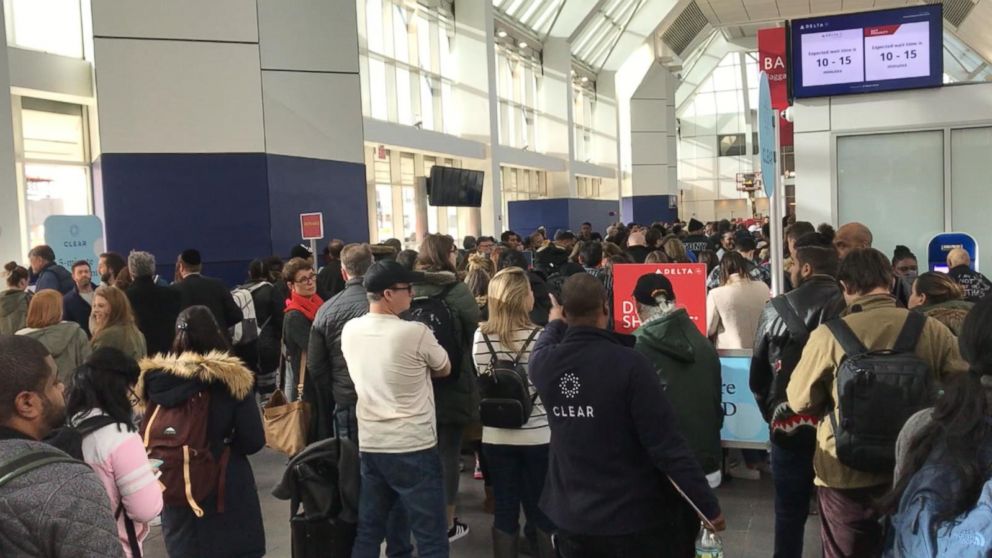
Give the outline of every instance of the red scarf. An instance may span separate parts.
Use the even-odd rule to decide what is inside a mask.
[[[287,313],[294,310],[300,312],[312,323],[316,314],[323,302],[323,300],[316,294],[306,297],[300,295],[293,291],[290,291],[290,298],[286,300],[285,311]]]

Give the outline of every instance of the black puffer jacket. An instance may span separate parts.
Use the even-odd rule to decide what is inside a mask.
[[[362,277],[355,277],[347,281],[344,290],[323,304],[316,315],[311,329],[308,353],[309,378],[317,401],[311,402],[318,407],[311,412],[316,421],[311,430],[311,439],[318,440],[330,437],[333,432],[330,419],[334,405],[341,407],[354,407],[357,403],[357,396],[341,348],[341,335],[344,325],[350,320],[367,314],[369,310],[366,290],[362,285]]]
[[[755,338],[754,350],[750,370],[750,387],[766,421],[770,421],[777,407],[786,401],[786,389],[793,370],[798,363],[805,341],[799,345],[792,337],[783,319],[770,302],[765,308],[761,316]],[[846,304],[839,283],[832,277],[825,275],[814,275],[797,288],[777,298],[784,298],[811,332],[821,324],[839,316]]]

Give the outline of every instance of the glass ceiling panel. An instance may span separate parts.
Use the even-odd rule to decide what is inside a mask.
[[[986,81],[992,74],[992,68],[988,62],[952,33],[944,30],[944,72],[953,82],[972,81]]]
[[[548,35],[553,24],[556,16],[566,0],[492,0],[496,10],[527,30],[543,38]]]
[[[580,30],[573,46],[573,52],[578,59],[594,68],[602,67],[621,34],[643,4],[644,0],[606,0],[598,6],[595,14],[590,22]]]

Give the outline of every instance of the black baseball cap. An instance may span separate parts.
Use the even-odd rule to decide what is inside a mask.
[[[655,297],[661,292],[667,295],[667,299],[673,302],[675,301],[675,293],[672,285],[669,279],[664,275],[660,273],[648,273],[638,278],[633,294],[636,301],[647,306],[657,306],[658,303]]]
[[[407,269],[399,263],[392,259],[378,261],[371,266],[365,274],[363,280],[363,285],[368,292],[380,293],[393,286],[399,283],[415,283],[424,281],[424,273],[420,272],[411,271]]]

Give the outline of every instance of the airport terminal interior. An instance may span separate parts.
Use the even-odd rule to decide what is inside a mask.
[[[324,267],[342,268],[342,245],[368,243],[376,260],[391,260],[410,250],[420,268],[435,235],[447,235],[460,272],[484,311],[497,309],[471,279],[475,263],[494,286],[506,252],[522,251],[521,267],[548,287],[539,294],[531,278],[534,307],[558,308],[545,294],[562,292],[567,264],[604,281],[611,334],[633,334],[658,293],[674,284],[694,332],[720,360],[720,465],[707,476],[726,522],[720,551],[696,540],[696,557],[841,556],[845,538],[820,521],[836,502],[807,498],[808,518],[791,524],[800,546],[785,550],[776,527],[776,458],[768,455],[771,413],[756,402],[754,321],[734,347],[713,318],[729,252],[747,253],[740,277],[769,287],[756,308],[806,281],[793,245],[804,222],[843,258],[851,222],[869,229],[865,246],[885,255],[896,303],[912,308],[922,292],[913,279],[931,271],[945,279],[967,256],[965,271],[983,279],[981,253],[992,244],[988,213],[992,126],[992,0],[3,0],[0,82],[0,260],[26,266],[35,285],[37,246],[51,246],[55,264],[71,272],[87,261],[95,282],[108,281],[101,254],[150,253],[156,281],[165,285],[199,271],[235,290],[276,259],[309,258],[315,275]],[[463,430],[449,530],[450,556],[516,557],[518,543],[544,558],[529,516],[512,551],[500,547],[482,446],[488,443],[477,419]],[[287,454],[267,446],[249,457],[260,502],[267,556],[290,558],[308,543],[291,527],[289,502],[271,496],[287,470]],[[169,557],[162,518],[140,528],[146,558]],[[552,449],[575,415],[548,404]],[[558,549],[562,556],[669,556],[634,547],[630,554]],[[643,275],[657,271],[667,284],[638,297]],[[945,329],[956,350],[963,315]],[[542,510],[562,501],[545,486]],[[547,269],[547,250],[570,251]],[[268,372],[238,353],[259,380]],[[363,405],[371,406],[359,392],[358,423],[364,430]],[[287,362],[301,353],[280,345]],[[849,556],[874,556],[867,546]],[[826,478],[817,459],[817,486]],[[553,448],[552,469],[563,459]]]

